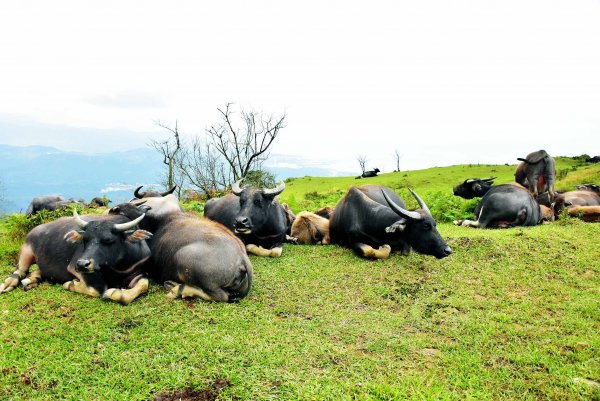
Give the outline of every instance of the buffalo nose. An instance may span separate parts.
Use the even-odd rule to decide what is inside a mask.
[[[452,254],[452,249],[448,246],[446,246],[446,247],[443,252],[444,252],[445,256],[450,256],[448,255]]]
[[[91,261],[87,259],[78,259],[76,263],[76,266],[79,271],[83,271],[88,270],[88,267],[91,263]]]
[[[239,227],[248,227],[249,225],[249,219],[246,217],[240,217],[236,219],[236,226]]]

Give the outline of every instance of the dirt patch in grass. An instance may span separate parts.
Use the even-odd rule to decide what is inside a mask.
[[[217,399],[222,390],[232,385],[227,379],[222,378],[218,378],[207,388],[203,389],[193,389],[189,388],[166,394],[160,394],[155,397],[153,401],[213,401]]]

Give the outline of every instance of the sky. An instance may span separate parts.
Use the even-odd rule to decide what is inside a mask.
[[[367,158],[366,169],[377,167],[385,172],[396,169],[395,150],[400,156],[400,170],[468,163],[517,163],[516,158],[543,148],[553,155],[600,155],[600,1],[481,1],[282,1],[229,0],[215,1],[18,1],[0,2],[0,143],[14,145],[49,145],[65,150],[104,152],[143,147],[152,139],[165,139],[168,133],[156,124],[157,119],[172,127],[176,120],[183,137],[203,136],[207,127],[219,121],[218,109],[230,102],[242,108],[276,116],[286,113],[286,125],[272,147],[272,155],[291,155],[296,163],[316,164],[346,171],[359,170],[358,157]]]

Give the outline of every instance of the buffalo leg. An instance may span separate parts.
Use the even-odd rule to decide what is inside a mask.
[[[133,288],[127,289],[109,288],[102,294],[102,298],[106,299],[126,305],[130,303],[142,294],[146,293],[148,291],[149,283],[147,278],[142,278],[137,282]]]
[[[258,256],[269,257],[280,257],[282,254],[282,246],[276,246],[270,249],[266,249],[260,246],[253,244],[247,244],[246,247],[247,252]]]
[[[93,287],[87,285],[85,282],[78,279],[73,279],[75,280],[68,281],[63,284],[63,288],[69,291],[87,295],[94,297],[100,297],[101,295],[99,291]]]
[[[360,255],[369,258],[384,259],[390,257],[391,248],[389,244],[385,244],[376,249],[366,244],[362,243],[353,243],[353,249]]]
[[[461,226],[466,227],[476,227],[474,228],[480,227],[480,222],[478,221],[467,220],[463,220],[460,224]]]
[[[20,249],[18,265],[17,269],[12,274],[8,276],[2,284],[0,284],[0,293],[8,292],[12,290],[17,287],[20,281],[24,279],[27,275],[29,271],[30,266],[35,263],[35,257],[32,249],[30,245],[24,244]]]
[[[207,301],[228,302],[228,296],[226,292],[221,289],[209,293],[198,287],[185,284],[180,284],[173,281],[166,281],[163,286],[168,290],[167,297],[171,299],[182,298],[200,298]]]
[[[21,282],[25,291],[28,291],[38,286],[42,279],[41,271],[39,269],[31,273],[24,279]]]

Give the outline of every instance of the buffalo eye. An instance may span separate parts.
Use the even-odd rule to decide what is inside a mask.
[[[254,205],[258,207],[262,207],[262,203],[261,202],[259,199],[255,199],[253,203],[254,203]]]
[[[428,231],[432,229],[432,225],[429,223],[424,223],[423,225],[423,229]]]

